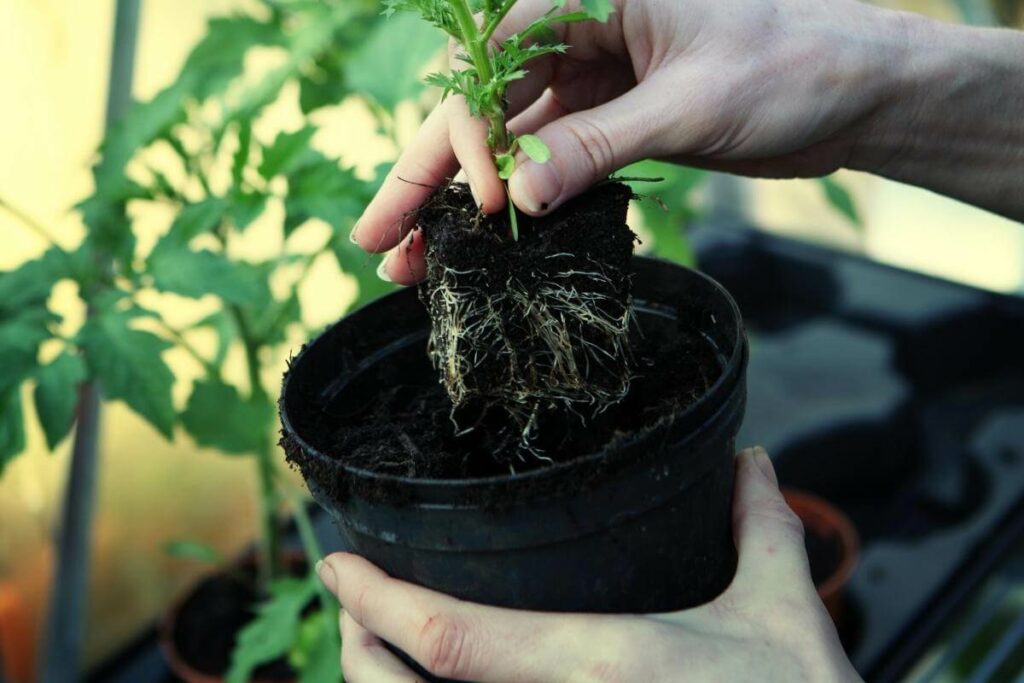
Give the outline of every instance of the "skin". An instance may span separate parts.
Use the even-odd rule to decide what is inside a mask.
[[[801,523],[782,498],[771,462],[763,449],[751,449],[738,455],[733,520],[739,559],[736,576],[727,591],[707,605],[675,613],[640,615],[559,614],[510,610],[468,603],[391,578],[361,557],[341,553],[330,555],[318,566],[319,576],[342,604],[342,665],[346,681],[353,683],[408,683],[421,680],[383,646],[382,638],[396,645],[436,676],[487,683],[610,683],[674,681],[831,681],[860,681],[844,653],[833,625],[811,582]]]
[[[778,178],[821,176],[845,168],[870,172],[940,192],[1019,220],[1024,220],[1024,197],[1019,181],[1024,175],[1024,33],[1010,30],[955,26],[847,0],[622,0],[607,23],[587,22],[560,27],[569,53],[530,62],[530,74],[510,88],[510,128],[516,133],[535,132],[552,148],[553,160],[541,165],[521,157],[508,187],[518,208],[533,216],[549,212],[617,169],[641,158],[657,158],[744,175]],[[503,210],[507,198],[485,143],[486,125],[470,116],[463,99],[454,97],[441,104],[426,120],[353,231],[353,240],[370,252],[392,251],[378,272],[395,283],[412,284],[424,276],[422,239],[414,229],[415,211],[433,190],[461,169],[485,214]],[[550,6],[550,0],[521,0],[498,31],[498,41]]]
[[[553,159],[543,166],[521,157],[507,187],[516,206],[532,216],[547,213],[617,169],[641,158],[658,158],[731,173],[777,178],[822,176],[841,168],[865,171],[940,192],[1018,220],[1024,220],[1024,77],[1024,34],[1009,30],[960,27],[846,0],[620,0],[607,25],[591,22],[560,27],[569,54],[531,62],[529,75],[509,91],[510,129],[538,134],[552,150]],[[343,666],[348,681],[382,683],[418,680],[380,644],[382,638],[394,643],[438,676],[486,682],[671,681],[681,677],[694,681],[858,681],[810,581],[799,522],[784,503],[767,455],[756,449],[738,457],[734,521],[740,564],[731,588],[710,604],[675,614],[616,616],[530,613],[473,605],[395,580],[355,555],[329,555],[319,567],[320,577],[342,602]],[[352,240],[370,252],[390,252],[377,273],[392,281],[410,285],[423,277],[423,242],[415,226],[415,211],[433,190],[461,170],[485,214],[503,210],[507,198],[485,143],[486,125],[470,117],[463,100],[451,97],[428,117],[353,231]],[[550,6],[550,0],[520,0],[496,36],[498,41]]]

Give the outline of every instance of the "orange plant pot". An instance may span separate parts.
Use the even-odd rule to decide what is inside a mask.
[[[31,615],[22,593],[14,583],[0,584],[0,664],[2,664],[2,678],[11,683],[29,683],[34,680],[35,645],[33,636]]]
[[[860,553],[859,535],[849,518],[835,506],[822,498],[800,491],[787,489],[783,491],[786,502],[802,521],[807,534],[812,534],[828,542],[836,542],[839,549],[839,559],[834,569],[828,573],[826,577],[816,583],[818,593],[837,626],[843,618],[845,610],[843,591],[858,564]]]

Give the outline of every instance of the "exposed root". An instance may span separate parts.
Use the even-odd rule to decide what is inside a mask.
[[[531,445],[541,411],[561,407],[584,418],[594,416],[626,397],[631,378],[628,338],[632,315],[631,301],[622,297],[624,273],[609,274],[595,261],[581,271],[576,257],[570,253],[550,254],[526,282],[511,277],[498,292],[483,286],[488,271],[439,268],[427,301],[434,322],[428,348],[442,382],[456,409],[472,401],[487,408],[499,407],[511,416],[520,429],[522,449],[543,460],[548,458]],[[458,424],[453,410],[452,418],[462,432],[473,428]]]

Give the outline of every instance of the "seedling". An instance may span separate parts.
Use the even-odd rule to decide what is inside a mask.
[[[386,0],[386,15],[401,10],[415,10],[427,21],[445,31],[463,50],[458,58],[469,66],[449,74],[435,73],[427,77],[427,82],[443,89],[442,99],[454,93],[464,96],[471,114],[487,121],[489,126],[487,142],[493,153],[499,177],[506,182],[515,170],[515,152],[520,149],[535,162],[546,163],[552,154],[541,138],[531,134],[515,136],[506,126],[507,90],[510,84],[525,77],[527,62],[541,56],[565,53],[569,46],[558,42],[553,26],[594,19],[604,22],[614,10],[609,0],[582,0],[582,10],[564,13],[565,0],[553,0],[551,10],[496,45],[491,42],[495,31],[518,0]],[[518,222],[513,204],[509,200],[509,218],[514,239],[518,239]]]

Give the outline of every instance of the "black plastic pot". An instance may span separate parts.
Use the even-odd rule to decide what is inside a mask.
[[[350,467],[321,453],[328,433],[322,426],[375,400],[375,393],[400,382],[436,381],[425,352],[429,321],[413,289],[392,294],[344,318],[311,343],[291,364],[280,401],[284,443],[290,459],[299,465],[315,498],[334,518],[346,549],[369,559],[391,575],[468,600],[507,607],[553,611],[652,612],[680,609],[710,601],[730,583],[736,565],[730,514],[734,472],[735,436],[745,409],[747,346],[739,312],[729,293],[707,276],[664,261],[636,257],[634,294],[640,325],[669,324],[700,332],[717,351],[723,373],[705,395],[682,413],[666,416],[653,427],[623,437],[601,451],[552,467],[515,475],[465,480],[426,480],[383,475]]]

